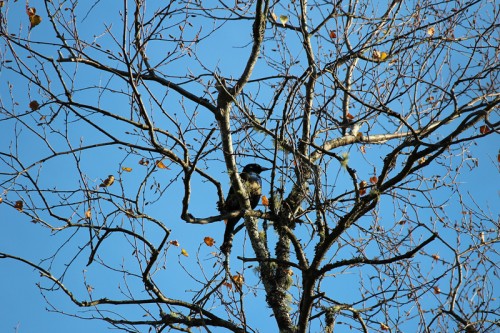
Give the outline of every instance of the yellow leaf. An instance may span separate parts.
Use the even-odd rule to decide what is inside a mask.
[[[188,252],[184,249],[182,249],[181,252],[182,255],[186,257],[190,256],[189,255]]]
[[[132,170],[132,168],[128,167],[122,167],[122,170],[126,172],[131,172]]]
[[[434,27],[430,27],[427,31],[427,34],[431,37],[433,36],[435,32],[435,28]]]
[[[207,237],[204,238],[204,241],[207,246],[211,247],[215,244],[215,240],[212,238],[207,236]]]
[[[39,15],[31,15],[33,16],[29,16],[30,24],[30,29],[33,28],[41,23],[42,19]]]
[[[244,279],[243,275],[239,274],[232,276],[232,279],[235,284],[241,287],[243,285]]]
[[[381,52],[377,50],[374,50],[372,54],[372,56],[375,60],[384,61],[388,56],[389,55],[385,52]]]
[[[288,21],[288,17],[285,15],[280,15],[279,19],[283,26],[285,26]]]
[[[278,21],[276,20],[278,19],[276,14],[273,12],[272,11],[271,15],[274,21]]]
[[[269,205],[269,201],[268,199],[264,194],[261,199],[262,203],[263,206],[268,207]]]
[[[24,211],[23,210],[23,201],[19,200],[18,202],[17,200],[14,206],[14,208],[18,210],[20,212]]]
[[[108,178],[105,179],[100,185],[100,187],[106,187],[110,186],[114,183],[115,179],[116,178],[112,175],[109,175]]]
[[[164,161],[160,160],[156,162],[157,167],[161,169],[170,169],[162,162]]]
[[[92,214],[91,213],[91,209],[89,208],[85,213],[85,218],[87,219],[91,219]]]

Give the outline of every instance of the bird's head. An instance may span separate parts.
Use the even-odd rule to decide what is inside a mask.
[[[243,168],[243,172],[248,173],[254,173],[259,174],[264,171],[269,170],[271,169],[269,168],[265,168],[255,163],[251,163],[253,164],[248,164]]]

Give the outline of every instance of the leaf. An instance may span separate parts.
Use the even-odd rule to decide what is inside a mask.
[[[347,112],[346,117],[348,120],[353,120],[354,118],[354,116],[352,114],[348,113]]]
[[[26,13],[28,16],[30,23],[30,29],[31,29],[41,23],[42,19],[39,15],[36,15],[36,8],[32,7],[29,7],[27,3],[26,4]]]
[[[92,213],[91,214],[91,209],[89,208],[85,213],[85,219],[91,219]]]
[[[336,32],[334,30],[330,30],[329,34],[330,38],[334,39],[335,38],[337,37]]]
[[[131,172],[133,169],[129,167],[122,167],[122,170],[126,172]]]
[[[208,236],[204,238],[204,242],[207,246],[211,247],[214,246],[215,242],[215,241],[212,237],[208,237]]]
[[[93,292],[94,288],[90,285],[87,285],[87,290],[89,294]]]
[[[115,177],[113,175],[109,175],[100,185],[100,187],[107,187],[111,186],[114,182],[115,181]]]
[[[263,206],[268,207],[269,205],[269,201],[268,199],[264,194],[261,199],[262,203]]]
[[[482,125],[480,128],[480,133],[482,134],[486,134],[490,132],[491,131],[489,127],[486,125]]]
[[[161,169],[170,169],[162,162],[164,161],[160,160],[156,162],[156,166]]]
[[[433,36],[435,32],[435,28],[434,27],[430,27],[427,31],[427,34],[431,37]]]
[[[273,11],[271,14],[271,18],[272,17],[274,21],[277,21],[278,17],[277,16]]]
[[[190,256],[189,255],[188,252],[184,249],[182,249],[181,252],[182,255],[186,257]]]
[[[239,274],[232,276],[232,279],[234,283],[240,287],[242,286],[244,282],[244,278],[243,275]]]
[[[421,165],[425,163],[426,162],[426,158],[424,157],[423,157],[418,160],[418,164]]]
[[[360,151],[364,154],[366,153],[366,149],[365,145],[363,145],[359,147]]]
[[[368,184],[368,183],[364,180],[359,183],[359,194],[362,196],[366,194],[366,188]]]
[[[3,201],[3,198],[1,196],[0,199],[0,205]]]
[[[42,18],[38,15],[34,15],[29,17],[30,23],[30,29],[31,29],[40,24],[42,20]]]
[[[373,176],[369,178],[370,182],[370,183],[375,184],[378,182],[378,178],[377,176]]]
[[[177,240],[173,240],[169,242],[171,245],[178,247],[180,246],[179,242]]]
[[[18,202],[17,200],[14,206],[14,208],[18,210],[20,212],[24,211],[23,210],[23,201],[19,200]]]
[[[389,330],[389,326],[383,323],[380,323],[380,329],[384,331],[388,331]]]
[[[30,8],[27,3],[26,6],[26,13],[28,16],[29,17],[34,16],[36,13],[36,8],[32,7]]]
[[[227,288],[231,290],[232,290],[233,286],[230,282],[224,282],[223,285]]]
[[[130,208],[128,209],[126,209],[125,212],[128,217],[136,218],[135,217],[135,215],[132,209]]]
[[[149,161],[146,159],[142,158],[138,163],[143,166],[147,166],[149,165]]]
[[[441,292],[440,288],[438,286],[434,286],[433,288],[434,294],[440,294]]]
[[[34,111],[38,110],[40,105],[39,104],[37,101],[31,101],[29,104],[30,109],[33,111]]]
[[[372,54],[372,57],[376,60],[380,61],[384,61],[388,56],[389,55],[385,52],[381,52],[377,50],[374,50]]]
[[[289,17],[288,19],[288,16],[284,15],[280,15],[279,19],[283,26],[285,26],[288,21]]]
[[[433,254],[432,257],[434,261],[438,261],[440,258],[441,257],[437,254]]]

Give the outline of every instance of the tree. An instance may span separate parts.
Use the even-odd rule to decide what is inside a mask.
[[[486,1],[427,2],[317,1],[137,1],[84,3],[53,0],[34,6],[2,1],[1,34],[2,98],[0,120],[5,134],[0,147],[1,215],[9,213],[14,223],[33,222],[32,228],[47,230],[53,252],[50,257],[22,256],[0,250],[0,259],[19,261],[40,272],[40,290],[55,311],[67,312],[49,300],[60,293],[86,311],[73,313],[75,317],[100,319],[127,332],[163,331],[252,332],[268,330],[286,332],[336,332],[336,324],[362,332],[443,331],[492,332],[499,327],[495,297],[498,272],[498,210],[466,193],[458,178],[478,165],[471,147],[484,144],[499,132],[498,2]],[[263,203],[253,211],[238,173],[246,163],[255,163],[272,168],[265,177]],[[239,215],[244,217],[243,232],[237,233],[228,257],[220,253],[224,220]],[[237,189],[242,211],[225,212],[224,199],[230,184]]]

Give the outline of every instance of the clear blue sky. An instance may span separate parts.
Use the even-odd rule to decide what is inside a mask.
[[[51,307],[42,296],[36,284],[43,280],[43,286],[50,286],[35,270],[21,263],[10,260],[0,260],[0,332],[75,332],[104,331],[108,324],[98,320],[82,320],[74,318],[70,315],[81,310],[82,317],[88,315],[85,311],[74,306],[62,292],[48,292],[48,301],[69,314],[68,316],[50,312]],[[203,246],[203,237],[212,235],[220,246],[224,226],[222,222],[205,226],[185,224],[180,218],[179,198],[175,197],[175,193],[181,193],[183,185],[179,182],[168,187],[168,193],[174,196],[171,200],[154,204],[148,213],[160,218],[172,231],[171,239],[180,241],[180,248],[172,247],[168,250],[165,263],[169,268],[161,281],[171,297],[191,297],[185,283],[189,278],[184,272],[181,264],[196,274],[202,274],[196,262],[196,254],[210,273],[214,260],[211,253],[214,249]],[[49,267],[50,257],[70,233],[52,234],[42,226],[31,223],[29,219],[8,206],[0,204],[0,251],[28,259],[36,263],[44,260],[44,267]],[[498,136],[490,136],[471,148],[469,162],[457,179],[476,202],[490,210],[493,216],[500,214],[499,195],[499,166],[496,160],[500,147]],[[85,171],[96,187],[108,174],[118,174],[123,166],[133,167],[133,172],[120,174],[120,180],[132,186],[143,178],[147,169],[139,167],[135,158],[124,159],[123,151],[116,152],[116,148],[105,148],[96,153],[83,153]],[[245,47],[250,26],[244,26],[239,30],[216,32],[216,38],[234,40],[230,47],[205,48],[201,45],[199,51],[210,66],[218,66],[225,75],[238,75],[241,71],[241,59],[237,56],[246,52],[248,48],[239,49],[231,46]],[[79,296],[88,300],[82,281],[83,275],[94,288],[93,297],[104,297],[109,293],[117,295],[116,285],[123,285],[119,274],[112,274],[92,265],[87,269],[84,262],[89,256],[81,255],[76,260],[80,263],[65,276],[64,283],[74,289]],[[192,195],[192,213],[198,216],[208,216],[217,214],[214,188],[198,180],[197,190]],[[73,161],[71,157],[65,157],[43,165],[44,182],[63,187],[70,183],[66,177]],[[16,94],[25,93],[27,98],[14,97],[26,103],[18,109],[28,109],[29,98],[23,81],[8,72],[0,72],[0,93],[3,103],[7,103],[9,92],[8,83],[12,84]],[[34,135],[22,131],[19,154],[29,162],[47,154],[47,149],[33,145]],[[8,27],[15,33],[20,22],[25,25],[21,35],[27,35],[27,19],[23,2],[10,2],[8,15],[12,25]],[[122,241],[109,240],[102,252],[117,263],[130,254],[130,248]],[[0,132],[4,133],[0,145],[0,151],[8,151],[13,134],[11,122],[0,122]],[[264,322],[273,322],[266,311],[263,316],[262,293],[257,291],[259,305],[246,304],[248,313],[259,317]],[[40,7],[39,12],[43,19],[42,23],[31,32],[31,39],[44,38],[46,21],[41,1],[32,1],[29,6]],[[446,208],[446,214],[461,219],[461,208],[455,198]],[[62,261],[75,255],[74,250],[63,249],[63,253],[55,259],[54,266],[60,274]],[[164,186],[178,169],[158,170],[156,175]],[[80,134],[87,143],[98,140],[83,123],[79,133],[74,134],[76,139]],[[228,177],[223,172],[223,164],[218,164],[219,176],[226,192],[228,188]],[[105,106],[125,107],[123,100],[105,100],[100,103]],[[81,66],[79,74],[84,82],[96,79]],[[243,267],[234,257],[232,263],[234,271],[242,271]],[[107,15],[105,4],[99,3],[97,9],[103,17]],[[349,297],[349,291],[337,290],[338,297]],[[431,166],[426,174],[431,175],[442,171]],[[255,280],[255,275],[247,268],[246,278]],[[191,256],[185,257],[180,255],[181,248],[185,248]],[[141,314],[131,308],[131,314],[140,318]],[[211,119],[200,117],[200,122],[211,123]],[[244,238],[241,233],[236,236],[240,243]],[[83,239],[72,239],[73,246]],[[118,193],[119,188],[115,186],[109,189]],[[255,161],[242,159],[241,164]],[[247,243],[247,256],[252,255]],[[179,72],[184,72],[187,68],[178,67]],[[264,184],[264,192],[268,191],[268,183]],[[239,41],[241,34],[246,38]]]

